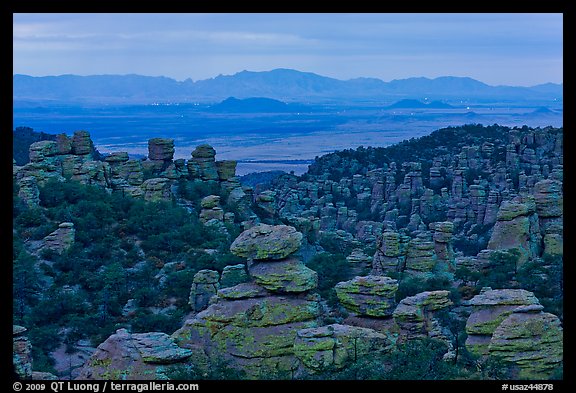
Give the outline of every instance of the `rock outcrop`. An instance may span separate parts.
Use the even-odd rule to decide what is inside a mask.
[[[194,277],[190,292],[189,303],[193,311],[198,312],[206,308],[207,307],[212,296],[216,294],[220,286],[219,281],[219,273],[216,271],[204,269],[197,272]]]
[[[335,287],[336,294],[341,304],[347,309],[358,315],[373,317],[386,317],[391,316],[396,305],[395,299],[395,295],[398,289],[398,281],[389,277],[372,275],[362,277],[356,277],[352,280],[338,283]]]
[[[193,355],[191,351],[177,346],[172,338],[164,333],[147,333],[131,334],[125,329],[120,329],[100,345],[84,366],[77,379],[81,380],[104,379],[146,380],[167,379],[167,374],[170,370],[169,365],[179,363]]]
[[[264,378],[271,373],[288,375],[299,366],[294,353],[294,340],[298,330],[317,326],[320,309],[319,296],[307,293],[317,286],[317,275],[294,256],[289,256],[299,250],[302,235],[291,227],[259,224],[243,232],[232,244],[231,251],[239,256],[248,258],[248,274],[252,282],[245,283],[219,290],[213,303],[206,309],[187,321],[184,326],[172,335],[180,347],[191,349],[195,353],[194,358],[207,359],[214,361],[223,359],[233,367],[241,368],[249,378]]]
[[[43,239],[42,249],[49,250],[61,254],[69,249],[74,244],[75,240],[75,233],[74,224],[70,222],[65,222],[60,224],[59,224],[58,228]]]
[[[296,356],[308,370],[313,372],[322,371],[328,368],[341,369],[353,362],[366,355],[383,354],[390,351],[393,346],[393,342],[388,336],[371,329],[339,324],[334,324],[315,328],[302,329],[298,331],[294,344],[294,352]]]
[[[27,330],[26,328],[17,325],[13,325],[13,369],[20,379],[32,379],[32,346],[28,338],[24,334]]]

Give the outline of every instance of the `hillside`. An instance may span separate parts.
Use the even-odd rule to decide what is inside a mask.
[[[84,130],[29,145],[30,162],[13,166],[13,310],[14,370],[21,376],[97,379],[365,379],[367,375],[377,379],[563,379],[563,129],[467,125],[446,128],[384,148],[357,148],[318,157],[304,176],[271,173],[271,186],[261,189],[243,186],[236,174],[236,161],[216,159],[217,152],[209,145],[196,146],[188,160],[174,158],[174,138],[150,138],[147,159],[135,160],[120,151],[98,160],[93,153],[90,134]]]

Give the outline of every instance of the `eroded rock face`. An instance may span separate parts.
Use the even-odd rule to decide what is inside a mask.
[[[320,371],[328,367],[333,367],[337,369],[341,369],[363,356],[376,353],[384,353],[391,350],[393,343],[389,337],[368,328],[337,324],[333,324],[316,328],[310,328],[299,330],[294,343],[294,351],[296,356],[303,364],[307,368],[312,371]]]
[[[356,277],[352,280],[338,283],[335,287],[336,293],[341,304],[347,309],[357,314],[373,317],[386,317],[392,315],[396,304],[394,298],[395,294],[398,289],[398,281],[389,277],[370,275],[363,277]]]
[[[534,196],[536,204],[536,210],[539,217],[560,217],[563,213],[563,206],[562,183],[556,180],[547,179],[537,182],[534,186]]]
[[[488,249],[495,250],[518,249],[520,253],[519,265],[538,255],[540,251],[540,241],[541,237],[540,233],[538,217],[535,213],[536,207],[532,198],[531,203],[522,203],[514,201],[505,201],[501,204],[491,237],[488,244]]]
[[[177,346],[172,338],[164,333],[149,333],[131,334],[125,329],[120,329],[100,345],[84,366],[77,379],[83,380],[88,379],[98,380],[103,379],[117,380],[121,379],[132,380],[143,380],[166,379],[166,373],[170,364],[179,363],[193,355],[191,351]]]
[[[231,252],[237,256],[254,260],[277,260],[285,258],[299,249],[301,245],[302,238],[302,234],[292,227],[283,225],[274,226],[265,224],[259,224],[243,232],[235,239],[230,248]]]

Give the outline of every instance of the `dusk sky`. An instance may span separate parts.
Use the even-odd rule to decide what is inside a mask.
[[[221,74],[229,75],[243,70],[264,71],[276,68],[291,68],[344,80],[359,77],[373,77],[387,81],[412,77],[467,76],[492,85],[530,86],[548,82],[563,83],[563,14],[228,14],[13,14],[13,73],[37,76],[71,74],[84,75],[107,74],[135,74],[197,80],[211,78]]]

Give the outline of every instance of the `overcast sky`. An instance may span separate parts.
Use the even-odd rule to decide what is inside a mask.
[[[39,76],[69,74],[85,75],[104,74],[135,74],[197,80],[211,78],[221,74],[229,75],[243,70],[262,71],[278,68],[291,68],[341,79],[373,77],[387,81],[412,77],[467,76],[492,85],[529,86],[548,82],[561,83],[563,79],[563,14],[147,14],[87,14],[13,14],[13,73]]]

